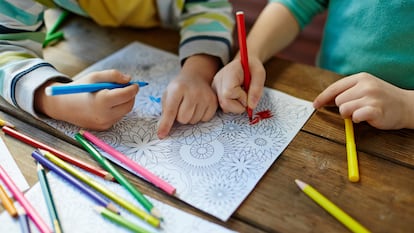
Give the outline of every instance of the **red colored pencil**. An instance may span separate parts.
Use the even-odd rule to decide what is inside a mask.
[[[244,17],[244,13],[243,11],[240,11],[236,12],[236,18],[238,33],[239,48],[240,52],[241,62],[244,73],[244,88],[246,92],[247,93],[248,93],[250,85],[251,77],[249,66],[246,39],[245,21]],[[249,117],[249,120],[253,120],[252,119],[253,112],[251,108],[247,106],[247,113]]]
[[[50,152],[65,161],[85,170],[96,175],[105,178],[103,179],[114,181],[114,177],[107,171],[97,166],[94,166],[85,162],[75,158],[65,153],[51,147],[17,131],[7,126],[3,126],[2,129],[5,133],[23,142],[36,148],[43,149]]]

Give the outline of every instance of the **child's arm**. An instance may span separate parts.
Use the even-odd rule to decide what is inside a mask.
[[[52,80],[62,82],[70,82],[70,79],[56,70],[53,66],[42,59],[42,45],[45,34],[44,31],[43,14],[45,9],[42,5],[33,1],[5,0],[0,2],[0,24],[2,28],[0,31],[0,67],[1,73],[0,80],[0,95],[11,104],[35,116],[38,116],[34,108],[34,102],[35,90],[46,82]],[[11,17],[10,12],[19,12],[19,14],[14,14],[15,18]]]
[[[84,93],[64,95],[49,96],[45,94],[45,87],[52,85],[68,85],[61,83],[50,81],[38,88],[35,94],[35,107],[36,111],[44,114],[51,118],[68,122],[81,127],[96,130],[104,130],[109,128],[118,121],[126,114],[132,110],[135,101],[135,97],[139,90],[138,85],[132,85],[122,88],[118,88],[110,90],[103,90],[92,93]],[[69,84],[92,83],[105,82],[126,83],[130,81],[131,77],[123,74],[116,70],[107,70],[105,71],[93,72],[84,76]]]
[[[181,39],[180,37],[179,55],[182,66],[180,73],[175,79],[171,81],[164,93],[162,100],[163,112],[159,123],[158,134],[159,138],[163,138],[167,136],[172,126],[175,121],[185,124],[194,124],[201,121],[209,121],[214,115],[218,106],[216,94],[211,87],[213,77],[221,66],[229,62],[232,45],[232,32],[234,24],[231,5],[228,1],[195,1],[191,3],[185,3],[181,9],[177,9],[182,13],[178,17]]]
[[[334,104],[339,107],[340,114],[343,118],[352,117],[353,122],[358,123],[364,121],[379,129],[398,129],[407,128],[414,129],[414,107],[413,103],[414,95],[414,90],[409,90],[401,89],[395,86],[367,73],[359,73],[344,78],[331,85],[322,92],[314,101],[314,108],[320,108],[329,104]]]
[[[249,60],[249,64],[251,75],[251,81],[248,96],[241,87],[243,83],[243,72],[239,56],[237,54],[233,61],[218,72],[214,79],[213,88],[216,90],[220,105],[224,112],[241,113],[245,111],[247,105],[253,109],[256,107],[261,97],[265,79],[265,73],[263,63],[273,56],[279,51],[291,43],[298,34],[300,30],[298,22],[288,9],[283,5],[279,3],[269,3],[260,14],[249,34],[247,38],[247,44]]]
[[[0,23],[2,27],[0,38],[0,66],[1,72],[0,79],[1,95],[11,104],[37,117],[46,116],[71,123],[82,127],[100,130],[109,128],[124,115],[131,110],[138,90],[137,85],[132,85],[127,87],[109,91],[108,90],[92,93],[56,96],[46,96],[44,90],[48,85],[65,85],[73,80],[57,71],[53,66],[42,59],[42,45],[45,34],[44,30],[43,15],[45,8],[34,1],[26,1],[9,0],[0,2]],[[104,71],[91,74],[75,81],[80,83],[101,82],[109,81],[121,83],[130,81],[130,77],[126,77],[116,71]],[[20,12],[19,19],[10,17],[9,12]]]
[[[165,138],[168,134],[174,122],[176,121],[183,124],[194,124],[201,121],[204,122],[210,120],[215,114],[218,106],[217,102],[217,98],[211,87],[211,81],[219,67],[219,63],[218,58],[206,55],[195,55],[187,59],[180,73],[175,79],[171,81],[163,95],[162,104],[163,113],[159,122],[158,135],[159,138]]]

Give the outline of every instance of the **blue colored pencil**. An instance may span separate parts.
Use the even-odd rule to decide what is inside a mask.
[[[99,194],[95,192],[88,186],[74,177],[64,170],[43,156],[42,152],[37,150],[36,150],[32,152],[32,157],[34,157],[38,162],[64,179],[73,185],[77,188],[82,192],[94,200],[97,204],[107,208],[113,212],[119,214],[119,212],[114,204]]]
[[[18,216],[20,228],[22,233],[31,233],[31,231],[28,219],[26,212],[22,209],[19,208],[18,211]]]
[[[45,89],[46,95],[52,96],[57,95],[71,94],[89,92],[94,92],[105,89],[109,89],[122,88],[133,84],[137,84],[141,87],[147,86],[148,84],[147,82],[137,81],[133,81],[125,84],[114,83],[110,82],[104,82],[85,84],[72,85],[50,86]]]

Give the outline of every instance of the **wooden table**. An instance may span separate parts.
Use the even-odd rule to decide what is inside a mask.
[[[414,232],[414,130],[381,131],[362,123],[355,125],[355,135],[358,152],[361,181],[357,183],[350,183],[347,178],[347,165],[345,145],[344,123],[335,108],[316,111],[283,153],[270,168],[251,193],[227,222],[222,222],[178,200],[160,192],[147,183],[125,172],[126,176],[145,193],[180,209],[241,232],[349,232],[345,227],[299,190],[294,181],[298,178],[312,185],[365,226],[374,232]],[[146,30],[102,28],[87,19],[72,16],[63,28],[67,40],[45,50],[45,58],[66,74],[73,75],[90,65],[133,41],[139,41],[177,54],[178,34],[174,31],[155,29]],[[294,96],[311,101],[328,85],[341,77],[330,72],[312,67],[274,58],[266,64],[267,74],[266,85]],[[0,117],[18,126],[19,130],[30,135],[35,135],[38,140],[47,143],[87,161],[93,162],[87,154],[77,143],[50,127],[1,101]],[[30,185],[37,182],[35,165],[30,155],[32,148],[10,137],[0,133]]]

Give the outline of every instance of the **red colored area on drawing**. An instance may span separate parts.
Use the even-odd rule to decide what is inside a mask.
[[[255,117],[251,120],[250,119],[250,124],[252,125],[256,124],[261,121],[261,120],[266,119],[273,117],[273,115],[271,111],[269,110],[265,110],[260,112],[255,113]]]

